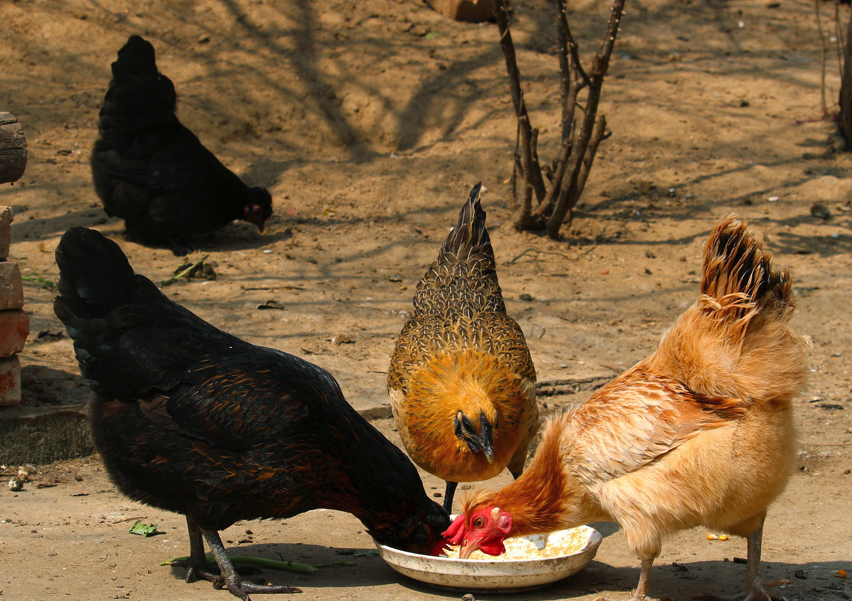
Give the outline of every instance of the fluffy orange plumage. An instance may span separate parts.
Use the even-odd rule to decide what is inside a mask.
[[[664,336],[656,352],[595,393],[587,402],[549,421],[536,456],[523,476],[498,492],[478,492],[463,502],[464,514],[446,533],[468,553],[478,547],[499,554],[504,537],[576,526],[594,521],[616,521],[623,529],[629,546],[643,562],[635,599],[645,598],[651,565],[666,535],[698,525],[749,538],[747,584],[756,596],[773,584],[759,579],[761,530],[768,506],[783,491],[795,461],[795,447],[791,401],[806,385],[808,344],[788,326],[794,309],[790,273],[772,271],[770,253],[748,231],[745,223],[732,216],[720,221],[705,246],[704,271],[699,300],[679,317]]]
[[[388,381],[391,403],[403,444],[413,460],[425,470],[447,481],[444,507],[450,512],[456,483],[489,479],[508,467],[516,478],[523,470],[529,443],[538,428],[538,414],[535,396],[535,370],[521,329],[506,313],[499,285],[489,236],[485,227],[485,214],[480,205],[478,184],[460,213],[458,222],[443,244],[438,256],[418,285],[414,300],[415,315],[404,325],[391,360]]]

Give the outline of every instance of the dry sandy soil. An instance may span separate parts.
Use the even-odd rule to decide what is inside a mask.
[[[795,405],[801,449],[798,470],[768,516],[764,540],[765,572],[793,582],[779,591],[789,600],[850,599],[852,586],[833,572],[852,568],[852,389],[852,334],[848,297],[852,291],[851,156],[836,152],[832,123],[821,111],[821,49],[813,1],[629,0],[601,105],[613,136],[603,143],[577,216],[558,241],[512,230],[514,203],[508,184],[515,125],[495,26],[448,22],[416,0],[273,2],[269,0],[89,1],[19,0],[0,3],[0,109],[17,115],[29,139],[29,166],[21,182],[0,188],[0,203],[14,207],[12,254],[28,276],[57,279],[52,250],[68,226],[95,226],[121,243],[136,270],[159,282],[181,264],[168,250],[146,248],[124,240],[122,221],[105,218],[91,185],[88,158],[111,61],[130,34],[141,33],[157,47],[160,68],[176,83],[180,118],[229,166],[251,183],[271,188],[275,212],[263,237],[238,225],[197,241],[218,275],[215,281],[180,281],[165,291],[212,323],[249,340],[298,354],[330,370],[358,409],[386,408],[384,373],[417,280],[433,257],[473,183],[481,181],[507,306],[527,336],[549,410],[585,399],[559,382],[611,377],[651,352],[664,328],[696,297],[703,240],[719,217],[736,210],[767,240],[779,264],[792,268],[800,297],[794,326],[814,338],[810,383]],[[129,502],[115,492],[94,456],[41,467],[22,492],[0,491],[0,596],[4,599],[228,599],[205,583],[189,585],[159,561],[188,552],[183,518]],[[354,566],[325,568],[308,577],[268,572],[266,578],[303,587],[302,599],[437,599],[463,595],[432,590],[396,575],[377,557],[338,555],[340,549],[370,550],[371,542],[354,517],[315,511],[287,521],[241,523],[223,533],[240,553],[313,562],[352,561]],[[683,601],[699,593],[734,593],[744,582],[745,541],[707,541],[703,529],[681,533],[666,543],[652,574],[651,593]],[[542,158],[555,157],[559,92],[551,3],[529,0],[515,2],[514,34],[533,125],[542,128]],[[26,404],[71,403],[85,396],[68,341],[51,309],[52,290],[26,285],[32,333],[23,355]],[[609,529],[596,559],[584,572],[546,589],[504,599],[628,598],[639,571],[620,534]],[[607,14],[607,2],[577,0],[570,17],[585,57],[596,50]],[[839,89],[834,44],[828,39],[826,98],[831,111]],[[147,539],[127,533],[134,518],[156,524],[165,534]],[[833,4],[821,3],[827,39],[835,26]],[[58,394],[35,394],[47,380],[63,383]],[[829,220],[811,216],[814,202],[829,208]],[[396,441],[390,419],[375,420]],[[274,300],[281,310],[257,309]],[[442,483],[425,478],[437,494]]]

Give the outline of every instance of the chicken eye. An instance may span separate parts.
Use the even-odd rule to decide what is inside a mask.
[[[484,519],[481,517],[476,517],[473,522],[473,526],[476,528],[482,528],[484,525]]]

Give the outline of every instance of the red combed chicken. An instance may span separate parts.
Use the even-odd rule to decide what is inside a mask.
[[[241,520],[290,517],[319,507],[354,514],[380,543],[416,553],[432,552],[450,521],[445,511],[427,496],[417,470],[403,453],[347,404],[337,382],[328,372],[291,354],[251,344],[219,330],[165,297],[149,279],[135,274],[119,246],[92,229],[72,228],[63,236],[55,253],[60,272],[59,293],[53,308],[73,340],[80,371],[97,394],[89,410],[93,439],[109,474],[119,490],[132,499],[186,516],[191,556],[178,564],[187,568],[187,582],[203,578],[245,600],[250,593],[294,592],[290,587],[253,584],[240,579],[227,556],[218,532]],[[204,552],[204,539],[215,556],[222,575],[209,571]]]
[[[419,283],[414,298],[414,314],[401,331],[389,368],[388,384],[394,416],[406,451],[419,466],[447,482],[443,508],[450,513],[457,483],[490,479],[507,467],[516,478],[522,473],[529,444],[539,425],[535,389],[535,370],[521,327],[507,315],[497,277],[494,255],[480,202],[480,184],[475,185],[460,212],[457,224],[445,240],[437,257]]]
[[[476,548],[493,555],[502,554],[506,537],[573,527],[595,521],[615,521],[623,528],[628,544],[641,560],[641,575],[632,599],[645,599],[651,566],[666,535],[700,525],[748,538],[747,599],[770,598],[766,589],[777,584],[759,578],[762,528],[768,507],[785,488],[796,458],[791,401],[806,384],[808,344],[788,326],[794,309],[791,274],[772,270],[771,255],[738,218],[729,215],[716,226],[705,245],[701,296],[666,332],[656,352],[592,395],[584,404],[549,420],[536,455],[524,475],[499,491],[479,491],[463,502],[463,513],[445,533],[466,557]]]

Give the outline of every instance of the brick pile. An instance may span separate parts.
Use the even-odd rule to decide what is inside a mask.
[[[24,302],[21,272],[17,262],[8,260],[10,248],[10,228],[13,217],[11,207],[0,207],[0,405],[11,405],[19,403],[21,399],[21,366],[18,353],[22,351],[29,333],[29,317],[23,309]]]

